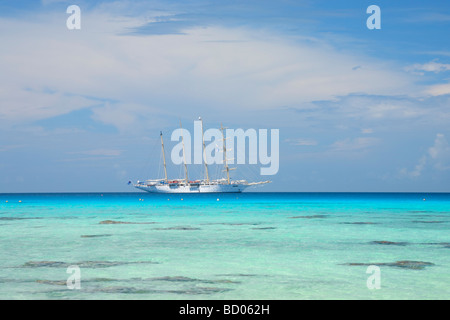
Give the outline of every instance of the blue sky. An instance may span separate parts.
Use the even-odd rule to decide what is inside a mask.
[[[206,128],[219,128],[221,121],[229,128],[280,129],[280,170],[261,191],[411,191],[450,192],[450,4],[446,1],[228,1],[78,1],[72,0],[0,1],[0,192],[94,192],[135,191],[126,184],[128,180],[140,180],[161,175],[159,131],[165,132],[168,151],[174,144],[169,141],[170,133],[178,127],[180,118],[187,129],[193,129],[193,121],[202,115]],[[381,8],[381,30],[370,30],[366,27],[367,7],[374,4]],[[66,8],[74,3],[81,8],[81,30],[68,30]],[[258,176],[259,166],[239,166],[236,177],[268,179]],[[168,166],[171,176],[178,176],[181,168]],[[201,174],[201,166],[191,165],[192,174]]]

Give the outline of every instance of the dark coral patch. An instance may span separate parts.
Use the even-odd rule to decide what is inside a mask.
[[[109,220],[105,220],[98,223],[101,224],[109,224],[107,225],[114,224],[153,224],[156,222],[129,222],[123,221]]]
[[[434,264],[429,262],[420,261],[400,260],[402,261],[398,261],[389,263],[348,263],[343,265],[356,266],[368,266],[372,265],[379,266],[385,266],[401,268],[405,269],[418,270],[422,270],[426,267],[435,265]]]
[[[378,224],[380,223],[370,222],[343,222],[340,224],[346,224],[361,225],[373,225]]]
[[[321,218],[325,218],[328,216],[326,215],[311,215],[307,216],[298,216],[288,217],[292,219],[297,219],[301,218],[306,219],[310,219]]]
[[[404,246],[408,244],[407,242],[400,242],[384,241],[373,241],[369,243],[373,244],[390,245]]]

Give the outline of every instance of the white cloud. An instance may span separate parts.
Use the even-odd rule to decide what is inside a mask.
[[[99,149],[84,150],[80,151],[76,151],[66,152],[66,154],[71,155],[75,155],[75,157],[68,158],[57,161],[66,162],[89,161],[101,160],[102,161],[106,159],[112,159],[121,155],[124,150],[114,149],[99,148]]]
[[[298,138],[294,139],[286,139],[285,141],[292,145],[301,146],[313,146],[318,145],[318,142],[316,140],[307,138]]]
[[[417,164],[412,171],[408,171],[405,167],[400,170],[400,174],[403,176],[407,176],[413,178],[419,177],[424,169],[427,163],[427,156],[422,156],[419,160]]]
[[[450,94],[450,83],[446,83],[448,84],[442,84],[434,85],[430,86],[426,92],[431,95],[434,96],[438,96],[443,95]]]
[[[428,147],[427,153],[420,158],[417,164],[414,169],[410,171],[405,168],[400,169],[400,173],[402,176],[406,176],[414,178],[421,176],[423,172],[427,167],[427,164],[440,171],[450,170],[450,146],[446,139],[444,134],[438,133],[436,136],[434,143],[429,149]]]
[[[374,130],[371,128],[363,128],[362,130],[361,128],[361,133],[366,134],[370,134],[374,133]]]
[[[341,52],[320,41],[300,43],[277,35],[244,28],[228,28],[210,27],[185,29],[181,35],[140,36],[123,32],[146,22],[143,16],[134,18],[114,16],[98,11],[82,12],[82,29],[69,31],[60,15],[50,14],[38,18],[39,22],[1,18],[0,25],[1,30],[14,30],[14,34],[6,32],[0,35],[0,41],[7,44],[0,53],[0,85],[1,91],[0,121],[31,121],[62,114],[93,105],[101,99],[107,99],[118,103],[95,107],[95,119],[112,124],[123,130],[140,121],[147,120],[150,113],[156,110],[166,114],[177,114],[189,108],[205,109],[213,113],[219,111],[236,112],[292,105],[317,100],[330,100],[356,92],[371,94],[413,94],[416,90],[411,78],[391,65],[366,57]],[[355,65],[362,66],[359,70],[352,70]],[[384,109],[391,114],[392,109]]]
[[[117,156],[121,155],[122,151],[121,150],[111,149],[92,149],[94,150],[90,150],[75,152],[68,152],[71,154],[94,155],[92,156]]]
[[[373,132],[385,131],[386,126],[395,125],[396,127],[403,126],[407,127],[411,129],[413,125],[422,125],[426,124],[433,127],[440,126],[447,127],[450,120],[450,115],[448,111],[448,106],[450,102],[450,97],[434,97],[416,98],[408,96],[392,96],[372,95],[355,94],[346,96],[339,97],[331,101],[318,101],[311,104],[307,104],[302,108],[293,108],[300,114],[300,118],[307,119],[310,123],[316,121],[322,124],[326,123],[340,129],[358,128],[362,133],[367,134]]]
[[[68,0],[41,0],[41,2],[44,6],[51,5],[57,3],[64,3],[64,2],[68,3],[70,1]]]
[[[409,105],[403,101],[385,101],[377,103],[373,103],[367,106],[368,116],[374,119],[381,119],[390,118],[388,119],[397,118],[412,118],[421,115],[425,111],[412,107],[414,106]]]
[[[444,134],[438,133],[435,138],[434,145],[428,149],[428,153],[431,158],[434,162],[434,166],[439,170],[445,170],[450,169],[450,146],[446,139]]]
[[[78,95],[65,94],[61,92],[50,92],[43,90],[37,90],[17,87],[6,84],[0,88],[0,122],[9,126],[18,123],[43,119],[64,114],[76,110],[91,106],[97,103],[97,101]]]
[[[0,152],[9,152],[10,150],[19,149],[17,148],[22,148],[26,145],[3,145],[1,146],[0,147]]]
[[[407,71],[421,71],[438,73],[441,72],[450,71],[450,64],[447,64],[439,63],[435,61],[433,61],[423,64],[415,64],[406,68]]]
[[[103,123],[112,125],[122,132],[128,131],[129,132],[141,132],[147,128],[161,125],[160,115],[165,111],[151,106],[132,103],[106,103],[101,106],[96,107],[92,109],[93,114],[92,118]]]
[[[365,137],[359,137],[357,138],[348,138],[343,140],[339,140],[335,142],[331,145],[331,150],[335,152],[357,152],[366,150],[379,142],[379,138]]]

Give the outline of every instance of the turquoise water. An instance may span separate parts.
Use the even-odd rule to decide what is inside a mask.
[[[139,193],[100,194],[0,194],[0,299],[311,299],[450,299],[450,194],[380,193],[268,193],[169,195]],[[73,265],[79,266],[81,289],[67,288],[67,268]],[[371,275],[365,272],[370,264],[380,267],[380,289],[369,289],[366,282]]]

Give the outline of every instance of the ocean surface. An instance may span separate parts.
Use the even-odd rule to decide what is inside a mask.
[[[0,299],[250,299],[450,299],[450,194],[430,193],[266,193],[169,195],[140,193],[75,193],[69,194],[0,194]]]

